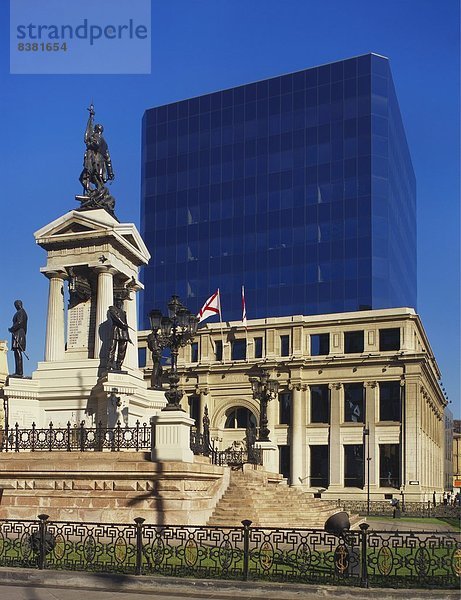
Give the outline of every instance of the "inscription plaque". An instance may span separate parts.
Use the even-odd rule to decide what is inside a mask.
[[[81,303],[74,307],[69,309],[68,314],[68,324],[67,349],[86,348],[88,347],[88,343],[90,320],[90,315],[91,301],[89,300],[86,302]]]

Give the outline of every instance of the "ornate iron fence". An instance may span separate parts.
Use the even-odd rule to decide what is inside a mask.
[[[203,433],[199,433],[195,428],[191,428],[191,439],[190,446],[194,453],[211,457],[212,463],[221,466],[228,465],[232,467],[239,467],[246,463],[261,465],[263,464],[263,456],[262,449],[255,447],[256,436],[253,430],[247,429],[245,440],[244,448],[240,449],[228,449],[220,451],[215,447],[210,435],[210,423],[207,406],[205,405],[203,421]]]
[[[37,428],[34,422],[29,430],[20,428],[18,422],[13,429],[5,428],[0,441],[0,451],[10,452],[34,451],[81,451],[120,451],[124,450],[139,451],[150,450],[152,437],[151,425],[137,421],[135,427],[121,426],[120,422],[113,428],[103,426],[102,421],[95,427],[87,427],[83,421],[77,426],[68,422],[66,428],[56,428],[51,421],[48,428]],[[213,464],[220,465],[230,465],[247,463],[262,464],[262,451],[251,444],[245,450],[235,451],[226,450],[218,451],[212,444],[210,438],[208,413],[206,409],[203,421],[203,433],[199,433],[195,428],[191,428],[190,446],[194,454],[199,454],[210,457]]]
[[[450,518],[461,519],[461,507],[441,504],[438,504],[434,506],[432,502],[400,502],[400,507],[402,514],[409,517],[434,518]],[[335,506],[352,513],[357,513],[363,516],[367,514],[367,500],[345,500],[337,499]],[[389,500],[384,501],[370,501],[369,515],[374,516],[383,516],[392,517],[394,512],[394,507]],[[401,500],[399,495],[396,499]]]
[[[120,423],[112,428],[103,426],[101,422],[95,427],[86,427],[83,420],[79,426],[72,426],[69,421],[66,428],[55,428],[52,423],[46,428],[37,428],[34,422],[30,429],[20,429],[17,422],[13,429],[5,428],[1,446],[1,450],[18,452],[23,451],[98,451],[109,450],[113,451],[128,450],[151,450],[151,426],[137,421],[135,427],[122,427]]]
[[[133,524],[113,524],[50,522],[47,515],[39,515],[38,521],[0,520],[0,566],[114,573],[148,574],[225,579],[246,579],[362,586],[457,588],[461,572],[461,533],[454,533],[370,531],[365,523],[359,531],[349,532],[345,538],[338,538],[322,530],[304,529],[276,529],[251,527],[251,521],[242,521],[242,527],[219,527],[146,524],[142,518],[137,518]]]

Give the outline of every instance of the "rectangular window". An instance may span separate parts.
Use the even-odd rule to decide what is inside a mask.
[[[231,348],[231,360],[246,360],[246,339],[237,339],[232,341]]]
[[[317,334],[311,335],[311,355],[313,356],[324,355],[328,355],[330,350],[330,336],[328,332],[323,334]]]
[[[192,343],[191,344],[191,362],[198,362],[199,358],[199,351],[198,342],[194,342]]]
[[[399,469],[400,460],[399,455],[400,451],[399,444],[384,444],[379,446],[380,466],[380,487],[389,487],[399,489],[400,487],[400,467]]]
[[[317,385],[315,386],[310,386],[311,404],[311,417],[310,419],[311,423],[329,423],[329,390],[328,385]]]
[[[222,340],[219,340],[215,341],[215,359],[218,361],[222,361],[223,357],[223,349]]]
[[[360,331],[352,331],[344,333],[344,353],[362,353],[364,350],[364,330]]]
[[[400,403],[400,396],[401,390],[400,381],[393,381],[389,382],[379,382],[379,421],[391,421],[400,422],[401,418]]]
[[[329,486],[329,450],[328,445],[312,445],[310,448],[310,487],[325,488]]]
[[[290,340],[289,335],[281,335],[280,338],[280,352],[281,356],[289,356],[290,354]]]
[[[344,445],[344,487],[352,487],[363,488],[364,484],[364,475],[363,444],[356,444],[352,445]]]
[[[291,407],[292,397],[291,392],[283,392],[278,394],[279,402],[279,424],[291,425]]]
[[[344,422],[352,422],[365,423],[365,389],[362,383],[351,383],[347,384],[344,384]]]
[[[254,357],[257,358],[262,358],[263,356],[263,338],[261,337],[258,337],[254,338]]]
[[[146,347],[141,347],[139,348],[138,349],[138,362],[139,368],[142,368],[146,366],[146,351],[147,351]]]
[[[379,350],[382,351],[400,350],[400,328],[387,328],[385,329],[379,329]]]

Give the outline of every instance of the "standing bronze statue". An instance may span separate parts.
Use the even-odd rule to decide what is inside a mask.
[[[9,329],[9,331],[12,335],[12,349],[14,353],[15,363],[15,370],[14,377],[23,377],[23,364],[22,353],[27,357],[26,351],[26,343],[27,325],[28,317],[21,300],[16,300],[14,303],[16,310],[12,320],[12,325]]]
[[[126,313],[123,309],[123,301],[121,297],[116,297],[115,299],[114,306],[110,306],[108,311],[110,319],[112,323],[112,331],[111,340],[108,358],[108,370],[120,370],[124,361],[128,343],[131,342],[129,335]]]
[[[153,363],[151,377],[151,389],[161,389],[161,378],[163,371],[161,364],[161,362],[163,347],[160,343],[157,336],[152,332],[147,336],[147,341],[148,347],[151,352],[152,356],[152,361]]]
[[[84,195],[75,197],[81,202],[80,210],[85,210],[97,208],[103,208],[113,215],[115,204],[115,200],[111,195],[105,184],[115,178],[108,146],[102,134],[104,129],[101,124],[94,124],[94,117],[95,113],[93,104],[88,108],[89,116],[84,137],[86,148],[84,156],[83,167],[79,180],[84,189]]]

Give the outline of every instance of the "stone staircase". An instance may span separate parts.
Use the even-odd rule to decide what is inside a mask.
[[[251,519],[253,527],[306,528],[323,529],[326,520],[341,509],[332,507],[331,502],[313,498],[311,494],[287,485],[280,475],[250,469],[243,471],[232,471],[229,486],[215,508],[207,523],[211,526],[240,526],[243,519]],[[357,527],[362,518],[353,515],[350,519],[352,528]]]

